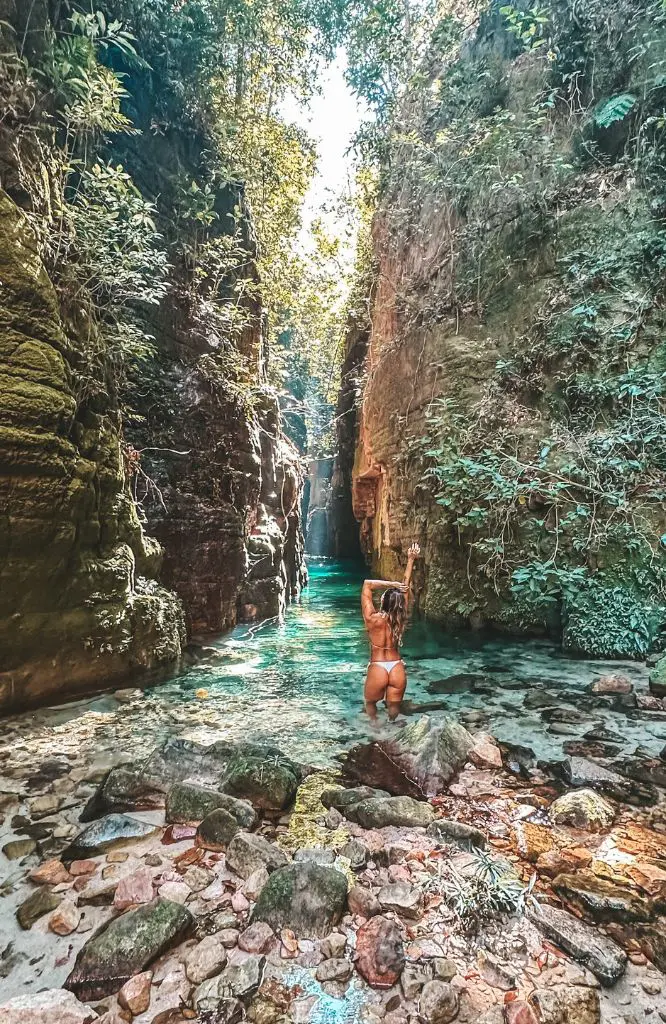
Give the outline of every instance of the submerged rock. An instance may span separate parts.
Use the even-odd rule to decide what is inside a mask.
[[[229,869],[246,880],[255,872],[261,868],[265,868],[270,873],[288,864],[289,860],[285,853],[262,836],[251,833],[240,832],[235,835],[229,844],[226,855],[226,864]]]
[[[186,937],[195,920],[183,905],[159,897],[151,903],[129,911],[108,922],[89,939],[78,953],[75,965],[64,985],[83,1000],[90,1001],[116,993],[131,977],[143,971],[159,956]]]
[[[591,692],[597,694],[627,694],[633,692],[633,684],[628,677],[619,673],[612,673],[600,677],[593,682],[590,687]]]
[[[16,916],[20,927],[24,930],[29,930],[38,919],[48,913],[57,909],[62,901],[63,897],[46,887],[42,887],[33,893],[19,905],[16,911]]]
[[[348,809],[348,816],[366,829],[380,828],[389,826],[426,827],[434,820],[435,812],[431,805],[422,801],[418,801],[406,796],[395,796],[393,797],[376,797],[362,801]]]
[[[549,816],[555,824],[563,824],[590,831],[599,831],[611,825],[615,817],[615,810],[611,804],[592,789],[579,789],[565,794],[554,801],[549,808]]]
[[[95,1011],[82,1003],[70,992],[60,989],[53,989],[36,993],[18,996],[0,1005],[0,1021],[4,1024],[90,1024],[99,1019]]]
[[[355,960],[356,969],[370,986],[380,988],[391,988],[397,983],[403,971],[405,963],[404,947],[400,929],[396,922],[382,916],[376,916],[362,925],[357,934]]]
[[[537,911],[530,913],[530,917],[544,935],[579,962],[591,970],[604,985],[611,986],[621,977],[626,968],[627,956],[617,944],[563,910],[558,909],[542,903]]]
[[[345,875],[335,868],[305,862],[280,868],[272,874],[260,892],[251,920],[265,922],[277,933],[288,927],[299,937],[325,937],[342,917],[347,905],[347,883]]]
[[[96,856],[111,849],[117,845],[146,838],[159,832],[159,828],[124,814],[114,813],[92,823],[85,828],[62,853],[61,859],[65,865],[75,860]]]

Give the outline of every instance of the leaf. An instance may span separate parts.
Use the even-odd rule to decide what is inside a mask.
[[[623,93],[615,96],[609,99],[598,108],[594,115],[594,120],[596,124],[603,128],[608,128],[613,124],[627,117],[637,102],[637,98],[634,94],[628,93]]]

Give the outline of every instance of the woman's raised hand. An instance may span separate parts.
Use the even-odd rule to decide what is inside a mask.
[[[420,557],[421,550],[418,543],[414,542],[408,550],[408,559],[414,560]]]

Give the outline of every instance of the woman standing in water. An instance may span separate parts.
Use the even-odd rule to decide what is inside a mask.
[[[398,650],[402,643],[406,619],[413,566],[420,553],[419,545],[415,543],[409,548],[406,572],[402,582],[390,582],[379,580],[365,580],[362,589],[361,602],[363,618],[369,635],[371,652],[365,683],[364,696],[366,712],[373,721],[377,719],[377,703],[385,698],[390,721],[394,721],[399,713],[407,682],[405,667]],[[385,589],[380,601],[380,611],[375,610],[373,595],[375,590]]]

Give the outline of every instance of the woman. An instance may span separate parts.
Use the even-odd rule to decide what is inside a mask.
[[[370,638],[371,654],[365,682],[364,695],[366,713],[374,722],[377,718],[377,703],[385,698],[390,721],[394,721],[399,713],[407,682],[405,667],[398,650],[401,645],[405,626],[411,580],[414,563],[420,554],[419,545],[415,543],[409,548],[407,566],[403,582],[389,582],[378,580],[365,580],[362,588],[361,603],[364,621]],[[374,609],[373,592],[386,587],[381,597],[379,613]]]

